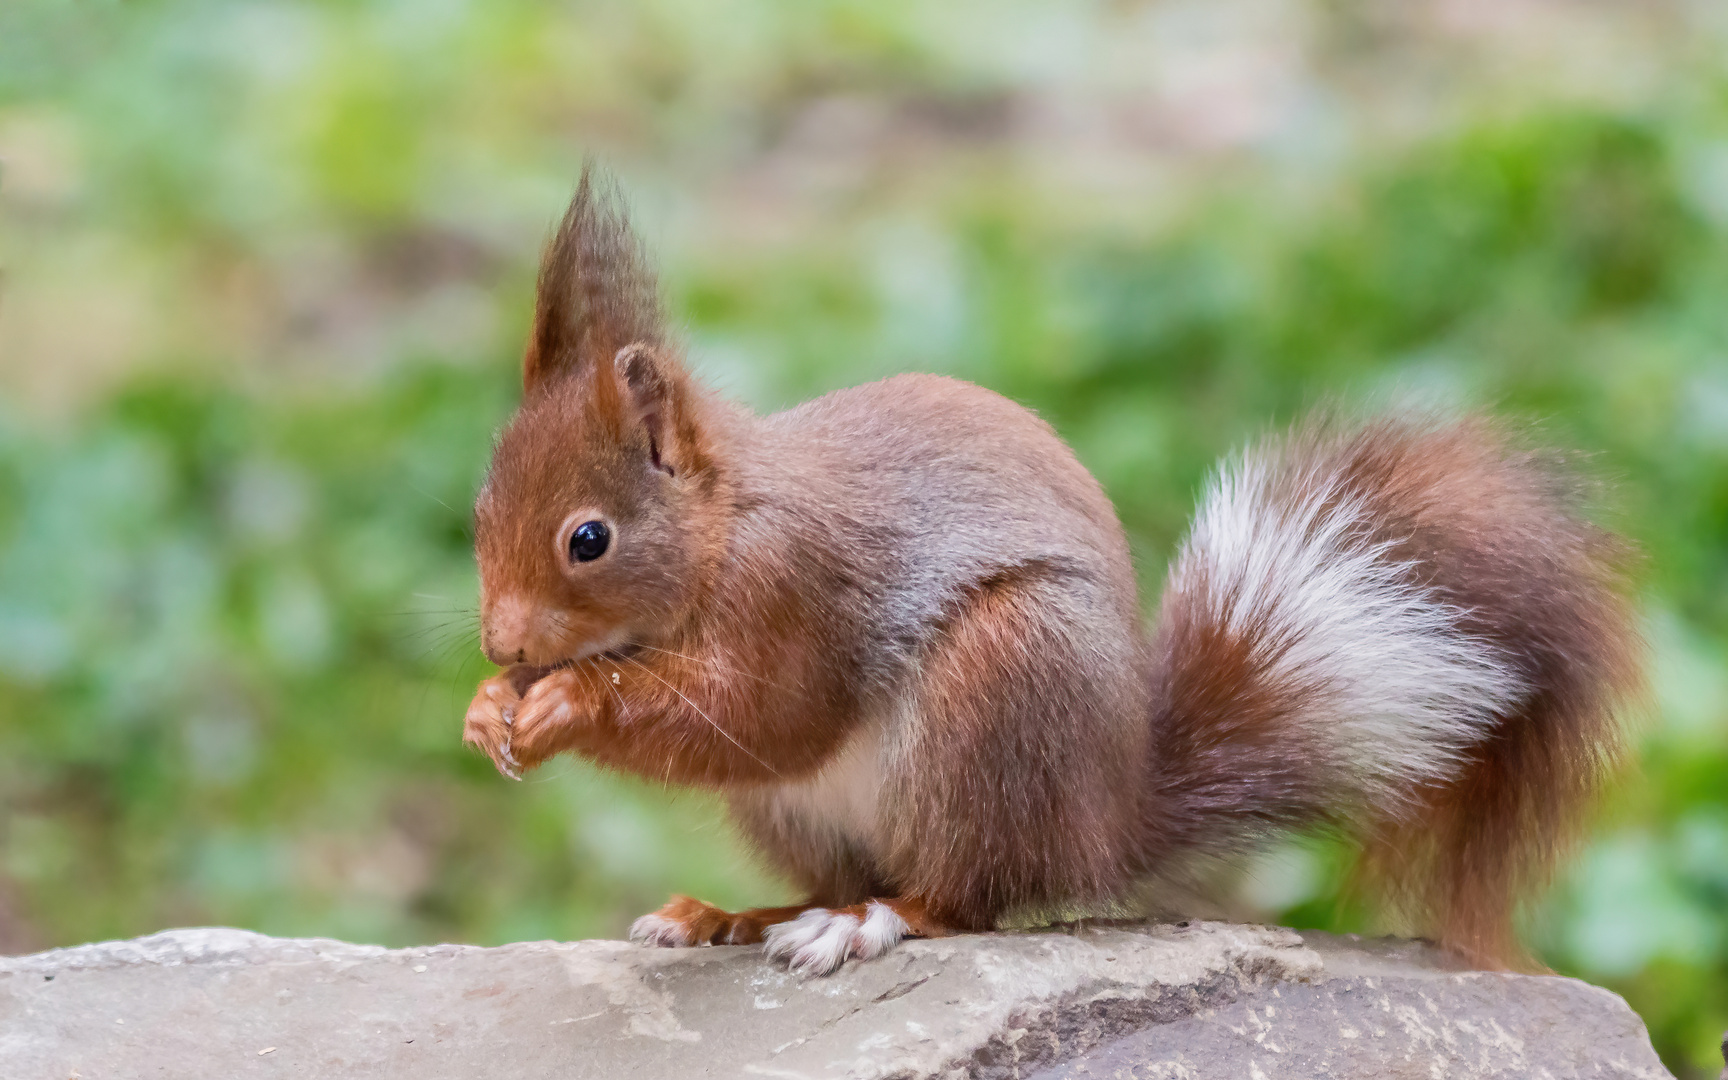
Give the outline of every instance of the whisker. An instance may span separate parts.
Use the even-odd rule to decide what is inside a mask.
[[[410,482],[408,485],[410,489],[424,496],[442,507],[451,513],[462,517],[457,511],[435,495]]]
[[[599,663],[600,657],[595,657],[590,660],[591,668],[599,678],[601,682],[605,687],[618,702],[620,720],[624,719],[623,714],[626,708],[624,699],[608,674],[600,670]]]
[[[778,771],[757,756],[730,734],[672,684],[660,676],[647,666],[625,654],[622,659],[633,664],[668,688],[714,728],[719,733],[753,760],[778,777]]]
[[[625,701],[618,691],[612,684],[609,677],[595,665],[588,669],[600,683],[605,690],[617,702],[618,720],[622,722],[625,709]]]
[[[683,659],[691,662],[708,666],[718,671],[756,680],[774,688],[784,690],[784,686],[779,683],[761,676],[722,663],[711,658],[692,656],[659,647],[637,642],[632,644],[636,647]]]

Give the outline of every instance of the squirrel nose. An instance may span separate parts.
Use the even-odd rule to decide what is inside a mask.
[[[488,644],[483,647],[483,652],[491,662],[500,667],[506,667],[525,661],[525,650],[519,647],[513,652]]]
[[[503,597],[490,606],[483,619],[482,634],[482,648],[489,660],[502,667],[525,661],[535,619],[533,607],[514,597]]]

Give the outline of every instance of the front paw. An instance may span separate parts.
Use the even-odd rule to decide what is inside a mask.
[[[653,946],[679,947],[714,943],[730,916],[720,909],[686,896],[675,896],[657,912],[641,916],[630,927],[629,940]]]
[[[521,769],[533,768],[569,745],[574,727],[581,718],[578,709],[583,684],[575,670],[566,668],[555,671],[539,679],[515,705],[509,720],[508,748],[511,754],[511,764]]]
[[[640,917],[632,924],[629,934],[630,940],[651,946],[676,947],[699,945],[732,945],[753,944],[761,939],[760,912],[731,913],[691,897],[675,896],[657,912]]]
[[[465,719],[463,741],[477,747],[489,757],[502,774],[520,781],[520,766],[511,749],[511,733],[514,712],[521,700],[511,668],[481,683],[468,709]]]

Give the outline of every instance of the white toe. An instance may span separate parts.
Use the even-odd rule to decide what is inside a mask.
[[[769,926],[764,933],[768,957],[776,960],[786,958],[808,944],[821,934],[830,916],[826,909],[814,908],[803,913],[794,920]]]
[[[910,927],[890,906],[880,902],[873,902],[868,905],[863,923],[855,935],[853,954],[859,959],[872,959],[888,951],[908,934]]]
[[[830,914],[820,934],[793,954],[789,961],[789,968],[798,974],[815,975],[826,975],[838,969],[852,952],[853,939],[860,926],[860,920],[850,915]]]
[[[692,944],[690,933],[682,923],[654,914],[648,914],[639,918],[633,923],[629,934],[630,940],[651,946],[670,947],[684,947]]]

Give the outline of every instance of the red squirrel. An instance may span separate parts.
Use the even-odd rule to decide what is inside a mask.
[[[519,410],[500,434],[475,511],[483,652],[504,670],[479,685],[463,735],[511,777],[565,751],[644,777],[720,792],[739,831],[808,897],[797,905],[730,913],[683,896],[635,923],[631,937],[659,946],[767,942],[769,955],[811,974],[882,954],[899,940],[1124,909],[1135,896],[1186,885],[1292,830],[1333,828],[1361,844],[1360,876],[1404,922],[1485,967],[1526,964],[1511,925],[1514,909],[1579,834],[1582,812],[1623,755],[1619,716],[1641,685],[1641,649],[1626,580],[1628,545],[1580,519],[1566,472],[1491,420],[1390,417],[1360,424],[1313,420],[1227,460],[1212,478],[1147,629],[1123,530],[1102,488],[1045,421],[996,393],[952,378],[902,374],[761,417],[702,388],[664,328],[656,283],[615,195],[587,171],[543,258]]]

